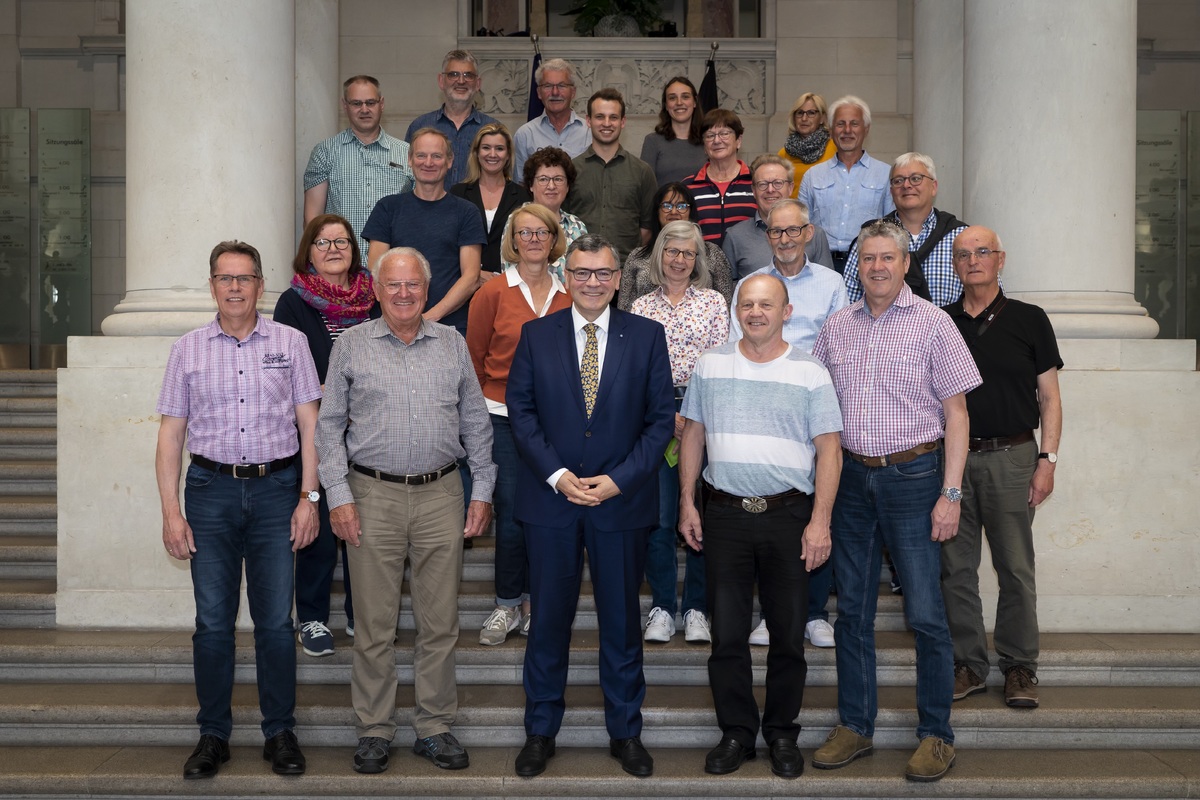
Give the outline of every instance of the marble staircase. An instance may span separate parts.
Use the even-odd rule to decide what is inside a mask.
[[[69,630],[54,627],[55,544],[53,375],[0,373],[0,796],[39,798],[210,796],[215,797],[818,797],[1127,798],[1200,797],[1200,635],[1053,633],[1044,635],[1040,671],[1042,706],[1030,712],[1005,708],[997,674],[990,676],[989,691],[954,705],[958,761],[947,777],[934,785],[904,781],[903,766],[915,744],[914,655],[900,600],[881,582],[877,641],[881,693],[875,754],[838,771],[807,770],[798,781],[772,777],[764,752],[732,776],[714,777],[702,773],[704,752],[718,740],[706,669],[707,648],[675,641],[646,648],[645,742],[656,759],[655,776],[641,780],[626,776],[607,754],[602,699],[596,686],[598,653],[593,599],[586,583],[577,618],[566,715],[558,754],[538,779],[517,779],[511,765],[523,739],[522,638],[491,648],[478,645],[477,629],[491,607],[491,539],[465,552],[457,658],[460,710],[455,732],[472,754],[469,770],[444,773],[411,753],[413,622],[405,598],[396,650],[400,688],[397,699],[398,732],[388,773],[359,776],[349,766],[354,740],[349,684],[353,647],[336,612],[332,621],[338,652],[322,659],[298,655],[298,732],[310,768],[300,779],[275,777],[261,758],[252,635],[238,633],[232,760],[213,781],[184,782],[180,770],[196,738],[190,635],[188,630]],[[837,719],[834,651],[811,648],[800,743],[807,758]],[[756,647],[752,659],[760,687],[767,653]]]

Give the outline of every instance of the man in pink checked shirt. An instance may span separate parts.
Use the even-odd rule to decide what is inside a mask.
[[[878,222],[865,227],[858,237],[859,271],[864,297],[830,316],[819,334],[812,354],[829,368],[843,416],[843,468],[832,517],[833,565],[838,594],[838,618],[835,626],[839,724],[812,758],[815,768],[838,768],[872,752],[877,702],[874,629],[882,551],[887,546],[903,585],[906,618],[916,638],[918,749],[908,763],[905,776],[914,781],[937,781],[951,768],[955,759],[950,714],[954,682],[953,650],[940,588],[941,544],[957,533],[969,428],[965,393],[982,383],[974,359],[949,315],[913,294],[903,280],[910,263],[907,233],[892,222]]]

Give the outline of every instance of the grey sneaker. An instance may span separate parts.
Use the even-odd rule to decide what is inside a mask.
[[[413,747],[413,752],[426,758],[440,768],[452,770],[465,769],[469,764],[469,758],[467,753],[451,732],[446,732],[429,737],[420,738],[415,741]]]
[[[644,637],[645,642],[665,643],[670,641],[675,632],[675,624],[672,614],[660,607],[656,606],[649,611]]]
[[[388,740],[378,737],[361,737],[355,752],[353,762],[355,771],[365,774],[376,774],[385,771],[388,766],[390,744]]]
[[[523,614],[520,630],[520,635],[524,636],[528,636],[530,635],[532,612]]]
[[[298,639],[302,646],[304,653],[313,657],[319,657],[334,654],[334,639],[328,627],[320,621],[303,622],[299,627]]]
[[[691,643],[711,643],[711,635],[710,624],[704,612],[695,609],[687,611],[684,616],[685,641]]]
[[[497,606],[484,623],[480,632],[479,639],[480,645],[493,646],[501,644],[505,641],[509,633],[517,629],[521,620],[520,607]]]

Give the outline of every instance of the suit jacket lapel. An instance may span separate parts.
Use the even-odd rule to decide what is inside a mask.
[[[627,350],[625,337],[626,319],[625,313],[613,307],[610,313],[610,323],[607,338],[604,358],[595,406],[593,410],[594,419],[602,408],[607,397],[611,392],[611,388],[620,373],[621,364]],[[580,384],[580,396],[582,400],[582,388]]]
[[[579,356],[577,352],[572,312],[568,309],[558,313],[560,331],[557,337],[560,362],[576,408],[582,417],[586,420],[586,413],[579,366]]]

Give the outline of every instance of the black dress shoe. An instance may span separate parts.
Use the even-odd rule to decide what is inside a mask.
[[[538,735],[530,735],[515,760],[515,773],[521,777],[533,777],[545,771],[548,759],[555,755],[555,738]]]
[[[707,754],[705,761],[705,772],[711,774],[727,774],[737,771],[745,761],[752,760],[756,757],[755,747],[745,747],[734,738],[730,736],[725,736],[716,747]]]
[[[610,740],[610,755],[620,760],[622,768],[626,773],[638,777],[649,777],[653,771],[653,760],[640,741],[638,737],[631,738]]]
[[[306,768],[306,761],[301,751],[296,737],[292,730],[284,730],[267,740],[264,745],[263,752],[263,759],[271,762],[272,771],[281,775],[300,775],[304,773]]]
[[[804,759],[795,741],[781,738],[770,743],[770,755],[771,771],[777,776],[784,778],[797,778],[803,773]]]
[[[184,765],[184,779],[199,779],[210,778],[216,775],[220,764],[229,761],[230,755],[228,742],[214,735],[208,734],[201,736],[196,747]]]

